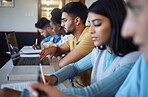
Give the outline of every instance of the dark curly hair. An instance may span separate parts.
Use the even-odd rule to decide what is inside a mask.
[[[61,26],[61,19],[62,13],[59,8],[54,8],[52,12],[51,13],[52,17],[51,18],[51,22],[55,24],[60,24]]]

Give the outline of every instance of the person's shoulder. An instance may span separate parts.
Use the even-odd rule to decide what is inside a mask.
[[[55,34],[53,34],[53,37],[57,38],[61,38],[62,37]]]
[[[141,52],[139,51],[135,51],[131,52],[122,57],[121,58],[121,59],[120,63],[124,64],[122,63],[127,64],[136,62],[141,54]]]
[[[123,55],[123,59],[126,58],[130,58],[130,59],[134,57],[135,58],[136,57],[140,58],[138,57],[142,54],[141,53],[140,51],[134,51],[132,52],[131,52],[127,54],[124,56]]]
[[[48,39],[52,37],[50,36],[49,36],[44,39]]]
[[[69,44],[74,40],[74,36],[72,34],[72,36],[68,38],[66,42],[64,43],[65,45]]]
[[[89,27],[88,26],[86,27],[85,28],[83,31],[84,34],[89,34]]]
[[[66,36],[62,37],[68,39],[73,36],[72,34],[68,35],[64,35]]]
[[[91,36],[92,35],[88,32],[84,32],[81,36],[81,39],[92,39]]]
[[[68,40],[73,40],[75,37],[72,35],[71,35]]]
[[[87,26],[86,26],[84,30],[84,31],[89,32],[89,28],[91,27]]]

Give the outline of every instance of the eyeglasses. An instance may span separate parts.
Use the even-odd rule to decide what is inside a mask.
[[[65,23],[70,20],[74,20],[72,19],[61,19],[61,23]]]

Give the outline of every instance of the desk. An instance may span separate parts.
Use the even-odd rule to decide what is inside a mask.
[[[0,69],[0,87],[1,87],[1,84],[7,84],[7,83],[16,83],[21,81],[9,81],[7,80],[7,74],[8,74],[8,72],[10,72],[11,69],[14,67],[13,65],[12,59],[9,60],[6,64]],[[52,67],[53,66],[56,72],[60,68],[58,67],[58,61],[56,59],[53,59],[53,61],[50,63]],[[64,81],[63,83],[67,88],[72,88],[70,83],[69,80]],[[26,55],[25,55],[26,56]],[[32,55],[31,56],[32,56]],[[37,55],[38,56],[38,55]],[[28,57],[29,57],[29,56]],[[22,82],[22,81],[21,82]]]

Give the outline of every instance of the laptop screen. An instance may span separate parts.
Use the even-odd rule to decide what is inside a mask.
[[[16,64],[20,58],[19,48],[18,47],[16,39],[15,32],[9,32],[5,33],[5,34],[8,46],[11,56],[12,60],[13,60],[13,64]]]

